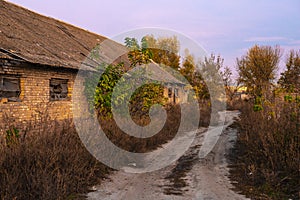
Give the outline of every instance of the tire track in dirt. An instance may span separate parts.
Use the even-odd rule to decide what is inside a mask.
[[[204,135],[210,133],[205,129],[201,129],[196,135],[195,139],[187,152],[175,163],[165,168],[153,172],[137,174],[127,173],[130,168],[118,171],[111,175],[110,179],[103,182],[101,186],[94,187],[95,191],[88,194],[88,199],[93,200],[104,199],[124,199],[128,200],[135,199],[146,199],[165,200],[172,199],[177,200],[190,199],[217,200],[221,199],[224,200],[247,199],[243,196],[238,194],[232,190],[233,187],[230,182],[228,177],[229,171],[227,167],[226,154],[230,149],[234,143],[236,136],[236,130],[228,128],[222,132],[217,143],[210,153],[203,159],[199,159],[199,152],[204,139]],[[232,123],[234,118],[238,116],[238,112],[233,111],[220,113],[226,118],[225,124],[227,128]]]

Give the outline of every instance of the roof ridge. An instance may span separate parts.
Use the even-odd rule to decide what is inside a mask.
[[[91,51],[94,48],[102,42],[109,39],[112,43],[112,47],[105,49],[108,58],[116,60],[113,53],[126,47],[121,44],[103,36],[56,19],[39,14],[23,7],[3,0],[0,0],[0,48],[13,53],[17,56],[23,58],[29,62],[43,65],[61,67],[79,69],[82,62],[84,61]],[[128,57],[120,56],[122,61],[127,62]]]
[[[106,37],[90,30],[82,28],[82,27],[69,23],[53,17],[44,15],[32,10],[22,6],[6,0],[0,0],[1,3],[1,1],[11,5],[19,8],[26,11],[36,15],[43,18],[52,20],[56,22],[58,22],[65,25],[70,26],[74,28],[79,29],[83,31],[87,32],[96,36]],[[43,21],[44,23],[48,23],[49,22]],[[38,18],[37,18],[35,19],[42,20]],[[49,24],[54,25],[54,24],[49,23]]]

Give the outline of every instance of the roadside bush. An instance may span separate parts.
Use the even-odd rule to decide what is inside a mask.
[[[111,169],[100,163],[87,151],[77,134],[75,128],[70,121],[67,122],[62,125],[57,122],[48,122],[47,112],[44,112],[45,120],[41,121],[42,125],[37,126],[28,122],[28,126],[26,130],[18,130],[16,124],[12,122],[7,122],[10,128],[0,138],[0,199],[18,199],[22,200],[33,199],[79,199],[84,198],[81,194],[87,193],[90,187],[96,185],[100,184],[102,179],[108,175]],[[179,105],[167,105],[166,107],[168,116],[167,121],[163,129],[153,137],[146,139],[133,138],[120,130],[114,121],[108,118],[99,119],[102,128],[105,132],[110,140],[118,146],[126,150],[133,152],[147,152],[155,149],[173,138],[177,132],[180,124],[181,114]],[[211,109],[208,103],[202,103],[200,109],[200,120],[199,124],[188,124],[185,130],[189,132],[189,126],[208,126],[210,118]],[[132,112],[132,118],[137,124],[146,125],[149,123],[149,117],[143,112]]]
[[[32,134],[28,132],[25,138],[20,138],[18,143],[5,143],[3,139],[0,148],[0,199],[18,199],[22,200],[35,199],[79,199],[80,195],[88,191],[89,187],[99,183],[110,171],[107,167],[98,162],[85,148],[82,144],[74,128],[68,125],[58,132],[48,132],[45,129],[43,133],[36,133]]]
[[[232,153],[231,159],[232,163],[231,168],[231,179],[236,182],[235,186],[249,197],[256,199],[299,199],[300,183],[299,184],[300,176],[299,170],[300,157],[299,153],[300,145],[300,106],[298,102],[282,101],[277,100],[273,105],[268,105],[264,104],[263,110],[258,111],[253,108],[253,103],[245,103],[241,110],[240,120],[236,124],[239,130],[237,141]]]

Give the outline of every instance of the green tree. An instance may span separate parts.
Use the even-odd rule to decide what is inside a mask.
[[[300,51],[296,52],[298,51],[291,50],[293,51],[290,51],[288,58],[286,62],[286,68],[287,68],[285,72],[281,73],[281,76],[278,82],[281,86],[283,88],[287,91],[290,92],[300,92]]]
[[[248,92],[255,97],[261,97],[267,94],[270,89],[271,83],[275,80],[276,76],[275,75],[278,68],[279,60],[280,62],[281,52],[279,46],[272,47],[270,46],[260,46],[256,45],[249,49],[247,53],[239,59],[237,59],[237,70],[239,74],[238,81],[242,84],[247,87]]]
[[[137,39],[135,38],[126,37],[125,40],[125,46],[130,48],[132,50],[136,50],[140,49],[140,46]]]
[[[152,53],[148,48],[147,41],[146,43],[145,39],[142,39],[142,43],[140,46],[138,41],[136,38],[132,38],[126,37],[125,40],[125,46],[129,48],[130,50],[128,53],[128,58],[131,63],[131,67],[138,65],[149,63],[151,58],[152,58]]]

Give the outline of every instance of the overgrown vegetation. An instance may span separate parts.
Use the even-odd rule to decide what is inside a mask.
[[[300,161],[299,153],[300,145],[300,107],[299,103],[293,102],[285,102],[277,100],[276,105],[264,106],[264,109],[260,111],[254,111],[252,103],[245,103],[241,110],[240,120],[238,124],[239,133],[234,152],[235,156],[232,161],[231,179],[237,182],[236,187],[250,197],[254,199],[299,199],[300,183],[299,165]]]
[[[130,111],[135,113],[139,110],[146,115],[152,105],[157,104],[166,106],[167,102],[167,98],[163,94],[164,87],[158,83],[151,81],[145,83],[130,96],[130,92],[126,93],[137,82],[142,82],[143,72],[132,72],[142,74],[129,74],[134,79],[126,78],[126,84],[121,84],[121,88],[115,88],[116,84],[121,80],[124,75],[138,65],[147,64],[151,62],[159,63],[159,67],[180,81],[189,83],[194,92],[189,94],[189,99],[196,99],[200,102],[204,101],[206,102],[210,101],[211,92],[218,93],[225,96],[225,90],[222,92],[223,78],[229,87],[229,82],[228,78],[232,74],[229,68],[223,66],[223,57],[212,54],[203,60],[196,61],[195,57],[186,48],[185,54],[182,58],[183,62],[180,63],[181,56],[179,54],[180,44],[176,37],[162,37],[156,38],[152,35],[147,35],[142,38],[140,43],[136,38],[125,38],[125,44],[129,49],[128,58],[131,64],[130,66],[126,66],[122,63],[108,65],[104,63],[100,66],[95,67],[105,71],[100,76],[96,74],[91,76],[85,83],[85,92],[88,98],[91,110],[96,110],[98,116],[105,119],[112,118],[112,112],[111,110],[112,104],[117,105],[125,101],[130,101]],[[97,48],[91,57],[96,60],[102,56],[97,54]],[[112,96],[113,92],[120,93],[112,103]],[[220,72],[224,67],[224,73]],[[124,112],[118,108],[118,112]],[[210,87],[210,91],[208,91],[208,84]],[[95,83],[97,83],[95,89]]]
[[[131,64],[129,67],[122,64],[114,65],[100,66],[101,69],[105,69],[99,78],[97,75],[86,81],[85,87],[85,91],[90,103],[90,107],[96,111],[102,128],[111,141],[123,149],[133,152],[146,152],[156,148],[174,137],[178,130],[180,123],[181,114],[179,105],[168,104],[166,98],[163,94],[164,89],[162,85],[154,83],[145,84],[137,89],[130,97],[125,91],[129,91],[134,82],[130,83],[131,79],[125,84],[121,84],[121,88],[116,88],[117,83],[124,77],[124,74],[138,65],[154,62],[162,65],[157,67],[169,66],[179,74],[169,71],[174,77],[180,80],[184,77],[189,81],[195,91],[195,96],[189,97],[198,99],[200,103],[200,122],[195,126],[209,126],[211,114],[212,112],[208,89],[200,73],[208,73],[209,81],[216,82],[217,74],[224,63],[220,56],[217,57],[213,55],[200,63],[196,64],[194,57],[186,49],[186,54],[182,66],[180,63],[179,49],[180,45],[176,37],[167,37],[155,38],[151,34],[142,38],[140,43],[136,38],[125,38],[125,44],[129,49],[128,57]],[[164,128],[156,135],[148,139],[144,139],[132,137],[123,132],[116,124],[113,118],[112,107],[112,102],[116,105],[125,101],[129,101],[129,110],[131,117],[135,123],[141,126],[145,126],[150,123],[149,110],[153,104],[158,104],[163,105],[167,111],[168,116]],[[117,92],[121,91],[117,98],[112,100],[113,92]],[[121,108],[117,108],[117,113],[126,113]],[[139,74],[135,74],[130,77],[136,78],[140,78]],[[96,90],[90,86],[97,82]],[[101,57],[95,53],[92,58],[96,58]],[[214,73],[211,73],[211,68],[215,68]],[[203,66],[200,72],[199,65]],[[138,79],[132,80],[138,83]]]
[[[165,124],[161,131],[149,138],[137,138],[129,135],[121,130],[117,125],[113,119],[103,119],[99,121],[103,130],[108,138],[116,145],[121,148],[131,152],[142,153],[148,152],[155,149],[159,147],[163,144],[172,139],[177,134],[180,123],[181,116],[180,109],[180,105],[170,106],[172,105],[166,106],[167,114],[167,119]],[[209,106],[205,105],[200,108],[201,115],[199,124],[188,124],[183,130],[190,131],[190,127],[201,126],[208,126],[210,121],[211,111]],[[150,118],[144,113],[141,114],[139,110],[137,113],[132,113],[132,117],[135,122],[136,123],[142,126],[144,126],[150,123]]]
[[[139,64],[154,62],[168,66],[177,71],[190,83],[195,92],[195,96],[189,97],[198,99],[200,110],[200,122],[195,126],[208,126],[210,122],[210,117],[222,108],[211,108],[212,103],[209,99],[213,93],[224,93],[217,87],[209,83],[224,81],[224,88],[230,103],[230,109],[237,109],[241,110],[240,120],[235,124],[239,131],[236,144],[231,155],[231,179],[236,182],[235,186],[246,195],[254,199],[299,199],[300,183],[299,169],[300,157],[300,102],[299,85],[300,53],[291,50],[286,63],[287,70],[280,75],[279,85],[275,86],[275,76],[281,54],[279,47],[257,46],[252,47],[242,59],[237,59],[237,65],[239,74],[237,85],[246,86],[250,101],[246,102],[234,99],[237,88],[232,88],[231,71],[228,67],[223,67],[223,59],[219,56],[212,55],[198,63],[187,49],[180,65],[179,44],[176,37],[166,38],[156,38],[148,35],[141,39],[141,44],[134,38],[126,38],[125,44],[130,50],[128,57],[132,66],[125,66],[121,63],[98,67],[105,70],[100,77],[92,76],[86,83],[85,91],[88,98],[91,110],[96,112],[103,130],[111,141],[120,148],[132,152],[144,153],[155,149],[174,137],[178,130],[181,116],[179,105],[168,104],[163,94],[163,86],[154,82],[146,84],[139,88],[129,97],[128,94],[120,95],[112,103],[112,95],[117,84],[125,73]],[[46,112],[39,110],[40,127],[38,131],[30,129],[31,125],[21,132],[14,123],[7,122],[9,128],[5,131],[0,146],[0,199],[75,199],[82,198],[79,194],[87,192],[90,186],[98,184],[112,170],[97,161],[83,146],[73,127],[68,123],[61,129],[56,129],[49,121]],[[113,118],[112,111],[112,104],[129,100],[130,116],[137,125],[144,126],[150,123],[149,112],[150,107],[155,104],[163,105],[167,112],[167,122],[161,131],[153,137],[145,139],[130,136],[122,131],[117,125]],[[119,90],[126,91],[131,87],[130,83],[122,86]],[[179,74],[171,74],[180,80]],[[96,80],[96,88],[91,87]],[[220,71],[222,79],[217,78]],[[184,127],[187,132],[190,127]],[[124,110],[118,110],[121,114]]]
[[[74,128],[70,124],[70,122],[66,122],[61,131],[52,132],[47,129],[37,131],[33,130],[27,132],[26,136],[15,127],[11,127],[6,133],[6,141],[2,138],[0,146],[0,199],[18,199],[22,200],[33,199],[80,199],[84,197],[78,195],[87,192],[92,185],[99,184],[104,177],[109,173],[110,169],[97,161],[85,148],[82,144]],[[50,122],[46,122],[45,127],[50,126]]]
[[[84,198],[80,195],[88,192],[90,187],[98,184],[112,170],[98,162],[85,148],[77,134],[71,122],[67,122],[63,125],[50,121],[46,105],[44,109],[37,110],[39,120],[34,122],[27,122],[25,130],[18,130],[18,124],[13,123],[13,118],[7,117],[7,124],[9,128],[1,138],[0,151],[0,199],[79,199]],[[132,137],[122,131],[113,120],[111,109],[111,97],[116,84],[128,69],[122,63],[109,65],[100,78],[95,76],[86,82],[86,94],[90,100],[90,108],[97,112],[101,126],[109,139],[118,146],[131,152],[147,152],[157,148],[174,137],[178,130],[181,117],[180,106],[167,104],[162,93],[163,89],[161,85],[154,83],[146,84],[138,89],[130,98],[130,113],[132,118],[138,125],[145,126],[150,122],[149,109],[154,104],[164,105],[168,115],[166,123],[162,130],[152,138],[143,139]],[[151,59],[169,66],[178,71],[180,57],[178,53],[179,44],[176,37],[155,39],[149,36],[147,40],[144,38],[141,46],[137,46],[136,39],[127,39],[127,46],[132,49],[128,55],[132,65],[129,69],[137,64],[146,63]],[[193,86],[198,88],[197,97],[201,97],[200,116],[200,122],[195,126],[209,126],[211,111],[211,103],[207,100],[208,96],[201,93],[206,87],[200,75],[196,75],[195,63],[190,63],[189,67],[187,58],[183,68],[187,68],[182,74],[188,78],[193,73]],[[162,50],[145,47],[151,42]],[[98,83],[96,89],[90,86],[94,80]],[[126,96],[118,96],[117,101],[123,101]],[[189,131],[189,126],[184,129]]]
[[[282,74],[279,81],[280,85],[276,87],[272,86],[278,62],[279,56],[279,50],[277,46],[276,48],[261,46],[255,46],[248,51],[247,55],[237,62],[240,72],[240,80],[247,84],[249,88],[252,100],[248,102],[244,102],[240,108],[241,112],[240,119],[236,124],[239,132],[236,144],[231,157],[231,179],[235,182],[235,186],[244,194],[252,199],[300,199],[300,172],[300,109],[298,88],[294,87],[299,83],[300,79],[298,71],[300,66],[299,57],[294,51],[291,52],[286,63],[287,67],[287,71]]]

